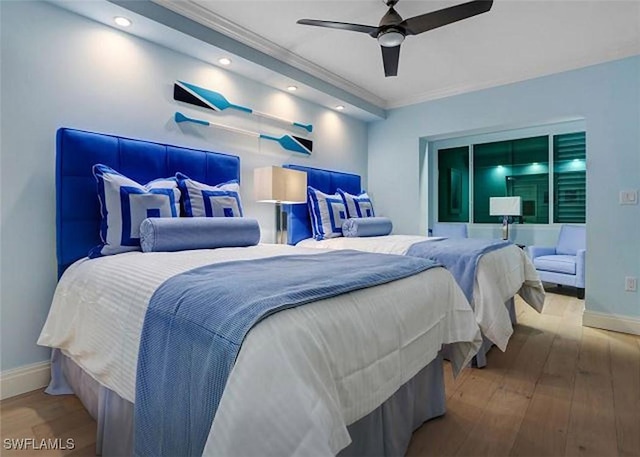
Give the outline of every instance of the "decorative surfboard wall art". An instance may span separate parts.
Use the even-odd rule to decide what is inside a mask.
[[[229,131],[264,139],[271,140],[279,143],[281,147],[287,150],[307,155],[311,154],[313,147],[313,143],[311,140],[291,135],[286,134],[281,137],[277,137],[269,135],[224,125],[209,122],[209,121],[198,119],[188,117],[180,112],[176,112],[174,118],[176,123],[188,122],[222,129]]]
[[[216,111],[221,111],[229,108],[237,110],[264,118],[274,120],[296,127],[303,129],[310,133],[314,130],[312,124],[306,124],[286,119],[229,102],[222,94],[188,83],[181,81],[174,82],[174,100],[183,102],[210,109]]]

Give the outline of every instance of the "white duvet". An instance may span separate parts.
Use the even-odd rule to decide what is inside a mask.
[[[476,320],[484,335],[504,352],[513,331],[513,327],[505,302],[518,292],[526,302],[539,312],[543,309],[545,293],[541,282],[533,264],[521,248],[513,245],[505,248],[492,251],[482,256],[478,262],[471,306],[472,305],[476,316]],[[318,241],[309,238],[300,242],[296,246],[311,248],[330,249],[352,249],[370,252],[405,255],[413,244],[431,239],[436,240],[442,237],[431,237],[404,235],[389,235],[376,237],[340,237]]]
[[[477,351],[482,340],[472,311],[451,275],[441,267],[387,284],[353,292],[274,314],[257,325],[247,335],[225,389],[205,449],[205,455],[227,456],[274,455],[334,455],[351,442],[346,427],[374,410],[435,357],[443,344],[453,343],[454,367],[461,368]],[[134,402],[137,357],[143,320],[151,294],[169,277],[206,264],[287,254],[318,254],[322,251],[275,245],[261,245],[249,248],[233,248],[172,253],[130,253],[77,262],[67,270],[58,285],[49,315],[38,342],[42,345],[59,348],[95,379],[127,400]]]

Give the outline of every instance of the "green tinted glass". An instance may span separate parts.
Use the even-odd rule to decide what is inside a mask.
[[[547,135],[529,138],[473,145],[474,171],[474,223],[499,223],[502,217],[489,215],[489,197],[521,196],[522,201],[522,216],[514,218],[514,222],[543,224],[549,222],[549,148]]]
[[[469,222],[469,146],[455,148],[443,149],[438,150],[438,221],[443,222]]]

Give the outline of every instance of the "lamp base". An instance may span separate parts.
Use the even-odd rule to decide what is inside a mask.
[[[286,213],[282,209],[282,204],[277,202],[275,206],[276,210],[276,221],[275,228],[276,226],[275,240],[275,244],[287,244],[288,242],[286,230],[286,223],[284,217]]]
[[[503,216],[502,231],[502,239],[506,241],[509,239],[509,225],[508,216]]]

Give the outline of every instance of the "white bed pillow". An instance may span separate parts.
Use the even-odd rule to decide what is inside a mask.
[[[176,176],[183,198],[184,212],[187,217],[243,217],[243,212],[240,194],[240,187],[237,180],[234,180],[214,186],[209,185],[196,181],[181,173],[177,173]]]
[[[347,218],[347,211],[343,200],[340,195],[336,194],[332,195],[326,194],[310,186],[308,188],[308,205],[313,233],[314,238],[319,241],[325,239],[333,238],[342,236],[342,226]]]
[[[140,250],[140,239],[139,230],[141,222],[145,219],[151,217],[180,217],[180,192],[178,188],[177,181],[174,177],[157,179],[143,185],[102,164],[95,164],[93,168],[93,173],[97,182],[98,196],[102,218],[100,232],[101,244],[90,250],[88,257],[92,258],[132,251]]]
[[[366,192],[363,192],[358,195],[354,195],[346,192],[340,189],[336,190],[345,203],[348,218],[352,218],[375,217],[372,201]]]

